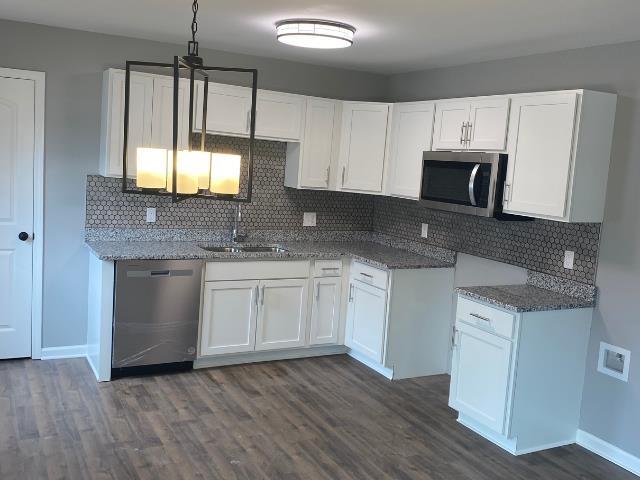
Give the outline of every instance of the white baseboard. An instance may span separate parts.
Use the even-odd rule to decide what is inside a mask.
[[[382,375],[391,381],[393,378],[393,370],[385,367],[372,360],[366,356],[361,354],[353,349],[349,349],[348,354],[351,357]]]
[[[42,348],[41,360],[48,360],[69,358],[73,358],[86,357],[87,353],[87,345],[71,345],[73,346],[50,347]]]
[[[610,461],[636,475],[640,476],[640,458],[633,455],[589,433],[579,429],[576,436],[576,443],[586,449]]]

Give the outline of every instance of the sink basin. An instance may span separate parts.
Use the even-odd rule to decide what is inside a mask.
[[[276,246],[239,246],[206,246],[200,247],[206,250],[211,252],[224,253],[240,253],[244,252],[251,253],[283,253],[288,251],[282,247]]]

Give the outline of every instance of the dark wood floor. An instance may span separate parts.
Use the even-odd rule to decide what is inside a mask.
[[[448,376],[390,382],[345,356],[329,357],[210,369],[181,374],[120,380],[98,385],[84,359],[49,361],[0,361],[0,479],[199,479],[430,479],[434,480],[485,479],[636,479],[633,475],[575,445],[520,457],[511,456],[455,422],[455,413],[446,406]]]

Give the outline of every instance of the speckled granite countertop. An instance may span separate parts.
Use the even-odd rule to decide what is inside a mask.
[[[242,259],[285,259],[308,258],[333,259],[347,256],[380,268],[393,269],[437,268],[452,268],[454,264],[405,250],[387,246],[372,242],[334,242],[312,241],[280,242],[276,244],[288,251],[281,253],[245,252],[223,253],[204,250],[201,246],[227,245],[202,242],[168,241],[86,241],[87,246],[99,259],[112,261],[121,260],[169,259],[233,260]]]
[[[515,312],[526,312],[584,308],[593,307],[595,301],[567,295],[530,285],[502,285],[500,286],[488,286],[460,287],[456,289],[460,294]]]

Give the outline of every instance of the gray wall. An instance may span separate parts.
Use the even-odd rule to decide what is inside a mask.
[[[85,189],[87,174],[98,173],[101,78],[103,70],[109,67],[123,67],[125,60],[169,61],[177,54],[184,54],[186,46],[130,39],[0,20],[0,67],[46,71],[45,180],[45,247],[43,345],[47,347],[81,344],[86,342],[87,285],[88,255],[83,243],[85,204]],[[387,78],[377,75],[204,50],[202,54],[210,65],[255,67],[259,69],[259,87],[289,92],[347,99],[380,99],[386,94]]]
[[[592,325],[582,410],[581,428],[639,457],[640,444],[638,433],[640,426],[640,325],[638,313],[638,293],[640,289],[640,216],[638,212],[640,193],[640,66],[640,42],[591,48],[393,76],[390,80],[390,98],[398,101],[561,89],[585,88],[615,93],[619,95],[605,215],[602,231],[599,264],[596,283],[600,290],[600,297]],[[597,350],[601,340],[632,350],[629,383],[624,383],[596,372]]]

